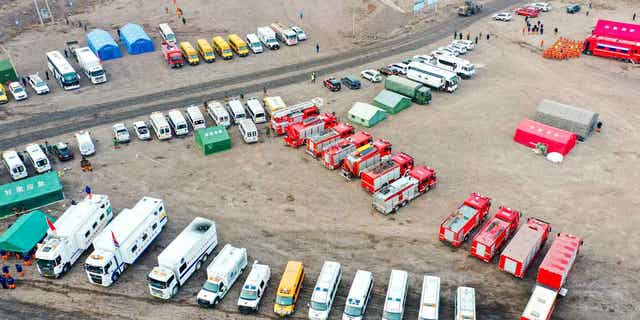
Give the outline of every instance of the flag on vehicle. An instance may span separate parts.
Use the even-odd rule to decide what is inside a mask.
[[[120,247],[119,243],[116,238],[114,233],[113,232],[112,230],[111,232],[112,238],[115,248],[119,249],[118,248]]]
[[[50,218],[45,217],[47,224],[49,228],[53,233],[54,231],[55,233],[56,229],[54,225],[49,219]]]

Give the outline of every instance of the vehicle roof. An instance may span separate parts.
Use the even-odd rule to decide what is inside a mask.
[[[196,120],[193,118],[203,118],[202,112],[198,106],[193,106],[193,105],[186,108],[186,112],[189,114],[190,118]]]
[[[78,140],[79,144],[83,144],[85,143],[92,142],[90,134],[88,131],[79,131],[75,133],[76,139]]]
[[[173,122],[186,122],[185,118],[181,111],[177,109],[173,109],[168,112],[168,115]]]
[[[9,88],[12,89],[20,87],[22,87],[22,85],[18,82],[12,82],[9,84]]]
[[[440,297],[440,278],[435,276],[424,275],[423,280],[419,312],[419,318],[431,319],[436,317],[438,313],[438,309]]]
[[[71,236],[84,224],[89,223],[93,223],[93,220],[89,220],[98,209],[101,202],[108,200],[107,195],[92,194],[91,198],[87,197],[75,205],[70,205],[60,217],[55,221],[54,225],[56,229],[56,236]]]
[[[289,261],[286,266],[285,270],[282,276],[278,289],[278,294],[283,289],[291,289],[295,287],[297,283],[298,279],[297,275],[304,267],[303,262],[293,261]]]
[[[459,302],[459,308],[464,311],[471,312],[475,312],[475,292],[474,288],[468,287],[458,287],[457,292],[458,297],[456,298]]]
[[[238,119],[238,125],[242,126],[245,130],[246,131],[250,132],[251,131],[257,131],[257,128],[254,122],[249,118]]]
[[[548,272],[551,272],[555,274],[563,275],[562,281],[564,281],[573,265],[581,245],[582,239],[576,236],[564,233],[560,233],[554,240],[552,244],[540,265],[539,270],[543,269]],[[543,284],[541,280],[537,282]],[[540,271],[537,275],[540,276]]]
[[[262,281],[262,280],[270,275],[270,269],[268,265],[262,264],[256,264],[254,263],[252,268],[245,282],[245,286],[248,285],[253,285],[258,286],[260,281]]]
[[[3,158],[11,168],[17,165],[24,165],[22,161],[15,150],[7,150],[2,153]]]
[[[408,277],[408,272],[401,270],[395,270],[394,268],[391,272],[389,280],[388,288],[385,300],[384,310],[391,311],[397,311],[401,310],[406,296],[406,292]]]
[[[246,100],[247,107],[253,110],[254,111],[264,111],[263,105],[257,97],[252,97]]]
[[[529,219],[525,225],[519,229],[505,248],[501,254],[520,261],[521,261],[530,253],[533,247],[539,244],[538,242],[543,236],[546,231],[543,227],[536,223],[537,220],[533,219]]]
[[[369,288],[369,284],[373,285],[372,283],[373,279],[373,275],[371,272],[362,270],[357,270],[351,285],[347,298],[347,304],[352,305],[359,306],[363,305],[367,295]]]
[[[168,123],[162,112],[152,112],[150,116],[151,121],[155,122],[157,125],[164,126],[168,126]]]
[[[113,125],[114,130],[116,128],[124,128],[126,129],[125,125],[123,124],[125,123],[117,123]]]
[[[139,228],[140,224],[146,220],[152,213],[156,206],[160,204],[163,200],[149,197],[143,197],[132,209],[124,208],[105,228],[94,240],[94,244],[98,244],[101,246],[107,246],[111,248],[114,246],[111,233],[113,233],[121,246],[127,242],[135,230]]]
[[[68,147],[67,143],[63,142],[59,142],[57,144],[56,142],[56,146],[58,147],[58,149],[66,148]]]
[[[60,71],[64,74],[71,72],[76,72],[73,68],[69,63],[63,56],[59,51],[51,51],[46,53],[47,57],[55,64],[57,64],[60,69]]]
[[[546,320],[548,315],[552,310],[557,296],[557,292],[538,285],[535,285],[531,296],[525,308],[523,315],[532,320]]]
[[[477,241],[485,245],[490,246],[494,244],[497,239],[497,237],[503,233],[509,227],[509,223],[498,218],[494,216],[484,225],[479,233],[474,237],[474,241]]]
[[[456,212],[451,214],[443,224],[444,227],[450,229],[454,232],[457,232],[463,228],[467,223],[470,219],[474,217],[479,210],[466,204],[463,204],[458,208]]]
[[[338,277],[340,273],[341,268],[340,263],[332,261],[325,261],[322,268],[313,291],[311,299],[313,301],[319,301],[321,302],[328,301],[329,297],[329,290],[333,287],[335,282],[338,281]]]
[[[147,127],[146,122],[142,121],[136,121],[132,124],[136,127],[140,127],[142,126],[146,127],[146,125]]]
[[[181,259],[192,250],[195,245],[208,241],[206,237],[215,235],[215,230],[216,226],[214,221],[200,217],[196,217],[178,235],[158,256],[158,262],[164,265],[170,265],[177,266],[181,263]]]
[[[222,276],[226,275],[229,271],[241,261],[246,259],[246,249],[244,248],[233,247],[231,244],[226,244],[223,248],[213,260],[207,268],[208,280],[214,280],[218,276]]]
[[[25,152],[26,150],[29,154],[33,154],[34,153],[40,155],[41,153],[44,157],[44,153],[38,144],[30,144],[25,147]]]

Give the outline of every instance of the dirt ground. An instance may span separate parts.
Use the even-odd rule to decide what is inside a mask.
[[[164,199],[171,221],[151,248],[111,289],[90,285],[79,262],[63,280],[41,279],[32,266],[15,291],[0,291],[0,317],[65,319],[71,316],[84,319],[171,319],[187,317],[201,319],[244,319],[253,317],[237,315],[236,303],[240,287],[237,283],[217,310],[200,309],[194,299],[206,276],[202,271],[193,276],[174,299],[165,303],[149,296],[145,279],[163,248],[197,215],[216,220],[221,247],[226,243],[246,247],[251,259],[271,265],[273,278],[257,319],[274,318],[272,310],[277,283],[287,260],[303,260],[308,271],[303,294],[294,318],[306,318],[309,294],[324,260],[340,261],[345,272],[331,317],[338,320],[354,273],[359,268],[375,273],[374,298],[367,311],[367,320],[380,317],[390,269],[407,269],[410,280],[405,319],[417,319],[422,275],[431,274],[442,277],[441,318],[452,318],[455,287],[465,285],[477,289],[478,319],[516,319],[528,301],[540,257],[522,281],[500,271],[495,263],[488,265],[468,255],[469,243],[456,250],[438,242],[437,233],[441,220],[472,192],[479,192],[493,198],[492,215],[500,204],[521,210],[524,217],[535,216],[551,223],[555,232],[567,232],[584,237],[584,246],[567,282],[568,296],[559,300],[552,319],[636,319],[640,317],[638,278],[640,247],[635,227],[640,221],[634,210],[640,205],[637,166],[640,155],[637,104],[639,97],[640,71],[636,66],[590,56],[563,62],[542,59],[539,47],[541,35],[522,35],[522,18],[506,23],[483,20],[462,32],[491,34],[491,40],[482,39],[476,49],[466,57],[478,67],[475,78],[463,81],[455,94],[436,93],[430,106],[415,105],[366,131],[392,142],[395,151],[403,151],[437,170],[440,181],[438,188],[412,202],[396,215],[385,217],[371,210],[371,197],[362,190],[357,181],[348,182],[301,151],[284,147],[281,138],[263,138],[259,144],[245,145],[234,127],[230,128],[233,149],[204,158],[191,137],[163,142],[134,142],[119,149],[112,149],[110,126],[92,128],[99,152],[91,160],[97,169],[92,173],[81,173],[78,161],[56,164],[57,170],[66,170],[62,179],[68,201],[80,198],[86,184],[97,193],[108,194],[117,210],[130,207],[145,194]],[[522,118],[534,116],[536,106],[543,97],[597,111],[604,122],[604,131],[577,145],[561,165],[553,165],[512,140],[514,128]],[[633,8],[629,2],[595,2],[590,14],[567,15],[562,9],[563,2],[553,1],[554,9],[539,18],[545,26],[544,42],[548,45],[555,40],[552,30],[557,25],[560,35],[579,40],[586,36],[599,17],[627,21]],[[320,95],[327,102],[322,111],[335,111],[343,120],[354,101],[371,102],[383,85],[364,82],[362,90],[331,93],[317,84],[308,82],[272,90],[271,95],[281,95],[290,104]],[[395,62],[419,53],[424,54],[449,41],[445,38],[440,43],[405,54],[390,57],[382,63]],[[50,138],[49,141],[72,141],[71,135]],[[335,74],[355,74],[372,65]],[[53,215],[63,212],[55,206]]]

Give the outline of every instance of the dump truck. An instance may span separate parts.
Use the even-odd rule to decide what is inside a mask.
[[[281,99],[266,99],[269,98],[280,98],[278,97],[267,97],[265,100],[265,109],[271,115],[270,127],[276,135],[282,135],[286,133],[287,126],[301,122],[309,118],[318,116],[320,114],[319,107],[323,105],[323,100],[320,98],[314,98],[308,101],[306,101],[287,107],[284,103],[280,104]]]
[[[359,131],[335,145],[324,151],[323,162],[324,167],[333,170],[341,167],[344,159],[350,154],[353,153],[356,149],[373,142],[372,135],[364,131]]]
[[[482,228],[477,235],[473,238],[471,248],[471,254],[485,262],[489,263],[503,245],[505,245],[509,239],[516,231],[520,221],[521,213],[515,210],[501,206],[495,216],[490,219]]]
[[[400,208],[406,206],[408,202],[425,193],[435,187],[437,183],[437,178],[435,170],[426,166],[417,166],[411,170],[407,176],[401,178],[382,188],[373,195],[372,205],[374,209],[384,214],[396,213]]]
[[[459,7],[458,7],[457,11],[459,16],[470,16],[476,14],[477,14],[482,11],[483,5],[480,3],[476,2],[472,0],[465,0],[465,4]]]
[[[299,123],[296,123],[287,127],[286,130],[287,135],[284,139],[285,143],[290,146],[296,148],[303,145],[307,139],[307,138],[322,134],[327,130],[335,126],[337,122],[335,115],[327,112],[316,117],[309,118]]]
[[[441,224],[439,234],[439,240],[447,242],[456,247],[460,247],[462,243],[468,240],[471,232],[485,220],[489,211],[491,204],[491,199],[487,197],[474,192],[469,196],[457,210],[449,215]]]
[[[383,187],[404,176],[414,167],[414,158],[401,151],[400,153],[395,154],[389,159],[382,162],[377,165],[368,168],[363,171],[361,177],[361,185],[363,189],[371,193],[374,193]]]
[[[526,272],[531,263],[536,257],[544,245],[551,230],[551,225],[539,219],[533,218],[529,218],[524,226],[520,228],[500,255],[499,266],[500,270],[510,273],[519,278],[524,278]]]
[[[364,170],[377,164],[389,158],[392,150],[392,146],[390,142],[382,139],[378,139],[371,144],[364,145],[348,156],[343,162],[342,169],[342,176],[349,180],[352,178],[359,178]]]
[[[341,141],[350,136],[354,133],[354,128],[350,124],[342,123],[338,123],[332,128],[326,131],[325,133],[307,138],[306,145],[306,152],[315,158],[322,157],[326,149],[338,144]]]
[[[165,60],[171,68],[180,68],[184,65],[184,61],[182,53],[180,49],[176,45],[168,43],[164,40],[161,45],[161,52]]]
[[[385,89],[408,97],[413,101],[419,104],[425,105],[430,103],[432,99],[431,89],[423,84],[395,75],[391,75],[385,79],[384,85]]]

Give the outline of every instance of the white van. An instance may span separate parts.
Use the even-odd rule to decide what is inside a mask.
[[[240,313],[245,314],[259,311],[260,303],[270,279],[271,272],[269,266],[264,264],[259,264],[258,261],[254,261],[252,268],[243,286],[238,299],[238,305]]]
[[[89,156],[95,154],[96,150],[95,151],[95,146],[93,142],[89,132],[87,131],[80,131],[76,133],[75,134],[75,135],[80,153],[83,156]]]
[[[242,119],[246,118],[246,114],[242,103],[239,99],[232,99],[227,102],[227,108],[230,115],[233,121],[233,123],[237,123],[240,119]]]
[[[159,140],[167,140],[173,137],[170,126],[162,112],[155,112],[150,115],[151,128],[152,127],[155,133]]]
[[[38,173],[43,173],[47,172],[51,170],[51,166],[49,160],[45,154],[42,150],[39,145],[35,144],[31,144],[26,147],[25,151],[28,157],[27,157],[30,161],[33,166]]]
[[[418,320],[437,320],[439,315],[440,285],[440,278],[435,276],[431,276],[425,275],[423,279],[423,283],[420,304]]]
[[[393,269],[391,272],[384,306],[382,320],[402,320],[403,318],[405,301],[408,288],[408,274],[406,271]]]
[[[167,42],[175,45],[177,41],[175,34],[169,26],[168,24],[164,23],[158,25],[158,27],[161,37]]]
[[[325,261],[322,268],[312,294],[309,305],[309,319],[314,320],[327,320],[337,291],[341,280],[342,272],[340,263],[332,261]]]
[[[187,123],[181,111],[177,109],[173,109],[168,112],[167,119],[170,125],[176,136],[181,136],[188,135],[189,131]]]
[[[201,112],[199,107],[196,105],[191,105],[193,106],[189,106],[186,110],[186,116],[192,127],[194,131],[198,129],[202,129],[206,128],[206,123],[204,117]]]
[[[458,287],[455,308],[455,320],[469,320],[476,319],[475,302],[475,289],[468,287]]]
[[[342,320],[359,320],[363,319],[368,303],[370,299],[373,287],[373,275],[370,271],[358,270],[356,273],[350,288],[345,304]]]
[[[28,174],[26,168],[24,164],[20,158],[15,150],[7,150],[2,153],[2,161],[5,167],[10,174],[13,180],[17,180],[28,177]]]
[[[254,122],[250,119],[239,119],[237,123],[239,131],[243,139],[247,143],[253,143],[258,142],[258,130]]]
[[[218,125],[226,127],[229,127],[231,124],[229,113],[227,111],[221,103],[215,100],[210,100],[205,103],[206,105],[207,112],[214,122]]]
[[[249,46],[253,53],[262,53],[264,50],[262,45],[257,35],[253,33],[251,33],[246,35],[247,42]]]
[[[267,120],[263,104],[256,96],[248,98],[246,103],[248,116],[249,115],[256,124],[263,123],[267,121]]]

